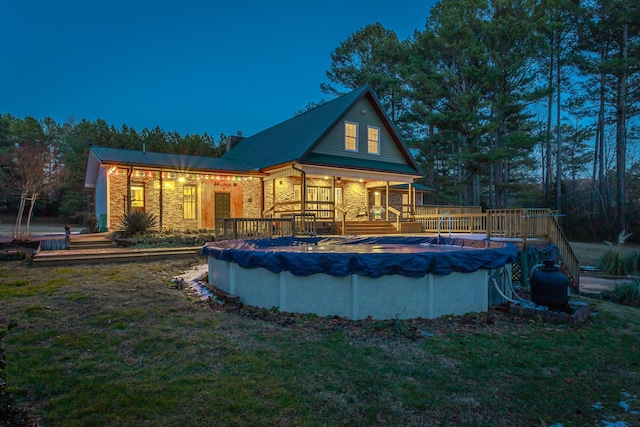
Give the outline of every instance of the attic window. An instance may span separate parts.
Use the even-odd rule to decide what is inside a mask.
[[[351,151],[358,152],[358,124],[350,122],[345,122],[345,151]]]
[[[380,129],[377,127],[368,126],[368,154],[380,154],[380,139],[379,137],[380,133]]]

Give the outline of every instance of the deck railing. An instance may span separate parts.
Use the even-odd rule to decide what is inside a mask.
[[[482,214],[482,206],[458,206],[436,205],[422,205],[415,207],[415,215],[441,215],[447,212],[450,214]]]
[[[293,235],[313,236],[317,236],[317,221],[315,213],[305,213],[303,214],[297,213],[295,214],[286,214],[281,216],[281,220],[291,220],[291,224]]]
[[[555,244],[562,258],[563,263],[561,267],[568,275],[573,288],[577,291],[579,291],[579,275],[580,267],[579,262],[557,220],[557,215],[553,215],[548,223],[549,227],[549,240]]]
[[[449,231],[449,221],[451,224],[451,232],[458,233],[487,233],[487,228],[486,221],[487,215],[482,213],[450,214],[447,211],[440,214],[433,214],[429,215],[423,214],[415,216],[415,221],[421,222],[423,231],[429,233],[436,233],[438,230],[438,225],[443,215],[447,214],[446,217],[446,230]],[[450,216],[451,221],[448,220]]]
[[[298,235],[313,236],[317,235],[317,226],[315,214],[290,214],[275,218],[225,218],[216,220],[216,229],[220,237],[226,239],[259,238],[271,237],[294,236]]]
[[[545,239],[557,246],[562,263],[562,268],[568,276],[575,290],[579,290],[579,262],[568,241],[557,221],[557,213],[549,209],[536,208],[518,209],[495,209],[489,210],[485,213],[450,213],[462,210],[458,207],[452,207],[444,212],[444,206],[440,206],[437,210],[442,212],[431,214],[417,214],[415,220],[421,223],[425,232],[438,233],[438,225],[444,214],[443,229],[455,233],[486,233],[487,238],[494,237],[520,239],[526,249],[528,239]],[[528,278],[529,272],[528,265],[523,272]]]
[[[389,213],[395,215],[396,224],[395,225],[396,230],[400,231],[400,223],[402,216],[402,212],[396,209],[391,206],[387,206],[389,207],[387,208]]]

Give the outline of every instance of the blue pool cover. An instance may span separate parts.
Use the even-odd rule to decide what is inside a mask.
[[[263,268],[275,273],[288,270],[292,275],[303,276],[321,273],[342,277],[354,274],[376,278],[385,275],[401,275],[411,277],[421,277],[428,274],[447,275],[453,272],[474,272],[480,269],[495,269],[514,262],[517,257],[517,247],[511,243],[485,240],[427,237],[404,237],[385,236],[354,238],[283,237],[268,239],[226,240],[206,244],[201,251],[201,255],[228,262],[233,262],[244,268]],[[398,247],[388,252],[384,250],[395,245]],[[347,245],[352,245],[353,251],[346,249]]]

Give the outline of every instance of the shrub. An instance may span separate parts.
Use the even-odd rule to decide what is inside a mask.
[[[97,223],[97,219],[95,215],[87,212],[77,212],[70,216],[70,219],[84,226],[88,229],[90,233],[94,233],[98,231]]]
[[[640,279],[633,280],[635,281],[615,285],[613,289],[606,291],[602,293],[602,298],[608,301],[623,305],[634,307],[640,307]]]
[[[119,233],[121,237],[130,237],[139,234],[143,234],[152,228],[156,227],[157,223],[157,217],[153,214],[145,212],[129,212],[119,219]]]
[[[0,261],[19,261],[24,260],[30,257],[30,254],[26,250],[22,249],[16,250],[0,250]]]
[[[169,247],[192,246],[198,246],[214,241],[218,238],[213,230],[185,230],[183,231],[156,231],[148,233],[143,236],[139,236],[131,239],[138,247]]]
[[[619,248],[614,248],[606,251],[600,260],[599,269],[607,274],[618,276],[625,276],[635,274],[637,274],[640,269],[640,251],[632,251],[624,252]]]

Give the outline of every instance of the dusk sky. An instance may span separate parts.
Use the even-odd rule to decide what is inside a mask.
[[[4,0],[0,14],[0,112],[22,118],[30,116],[40,119],[48,116],[61,123],[70,118],[94,120],[100,118],[119,129],[123,123],[138,130],[158,126],[167,132],[176,131],[183,135],[207,133],[218,139],[219,133],[234,134],[240,129],[248,136],[289,118],[308,104],[327,97],[319,89],[331,64],[330,53],[359,28],[378,22],[404,39],[423,29],[434,0],[369,0],[308,2],[299,0],[250,1],[94,1]]]

